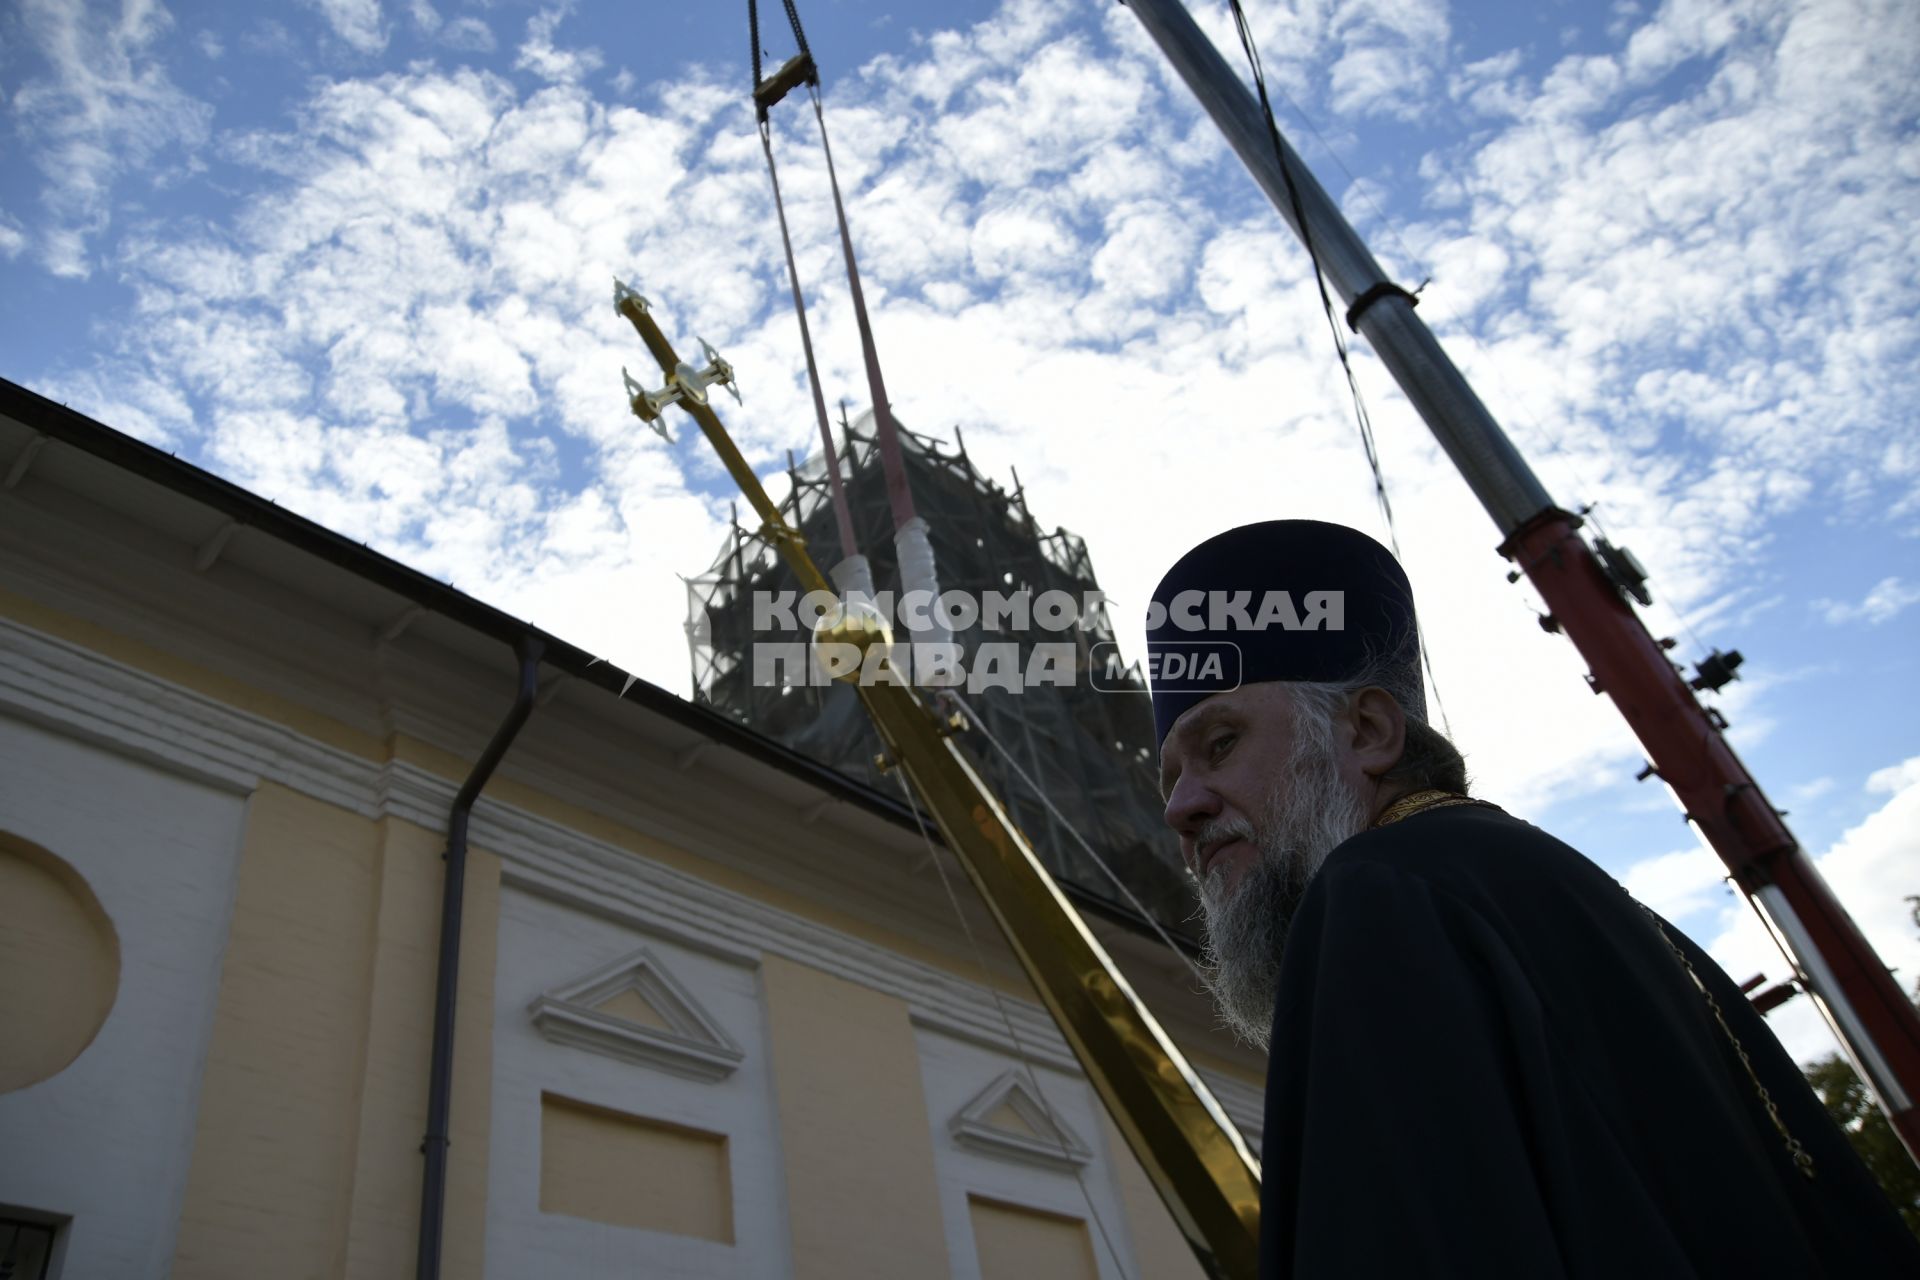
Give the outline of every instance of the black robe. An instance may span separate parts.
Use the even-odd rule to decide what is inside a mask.
[[[1798,1172],[1721,1027],[1650,919],[1616,882],[1572,848],[1495,808],[1461,806],[1428,811],[1353,838],[1331,854],[1301,902],[1282,960],[1265,1103],[1261,1277],[1795,1277],[1920,1277],[1920,1249],[1779,1044],[1719,967],[1672,926],[1665,927],[1715,995],[1791,1133],[1814,1157],[1815,1179]]]

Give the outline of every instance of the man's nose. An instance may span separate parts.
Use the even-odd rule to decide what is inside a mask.
[[[1177,781],[1168,795],[1164,812],[1164,821],[1174,831],[1184,837],[1193,835],[1200,827],[1220,813],[1221,803],[1217,793],[1187,773]]]

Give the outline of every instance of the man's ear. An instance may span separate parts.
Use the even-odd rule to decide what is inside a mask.
[[[1378,687],[1367,687],[1354,694],[1349,702],[1350,748],[1354,762],[1368,777],[1380,778],[1399,764],[1405,748],[1406,720],[1404,711],[1390,694]]]

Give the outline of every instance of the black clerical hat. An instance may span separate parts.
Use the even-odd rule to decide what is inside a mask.
[[[1163,743],[1177,717],[1206,698],[1247,684],[1269,681],[1340,682],[1378,663],[1418,662],[1418,640],[1411,586],[1393,554],[1370,537],[1344,526],[1309,520],[1275,520],[1233,528],[1194,547],[1169,570],[1153,593],[1147,616],[1148,668],[1158,740]]]

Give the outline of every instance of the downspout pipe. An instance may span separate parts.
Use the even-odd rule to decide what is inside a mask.
[[[469,820],[474,803],[533,710],[544,643],[539,637],[524,633],[514,641],[520,670],[515,701],[457,794],[450,810],[442,906],[430,1073],[428,1125],[421,1149],[425,1156],[416,1273],[417,1280],[439,1280],[442,1251],[452,1086],[454,1018],[457,989]]]

